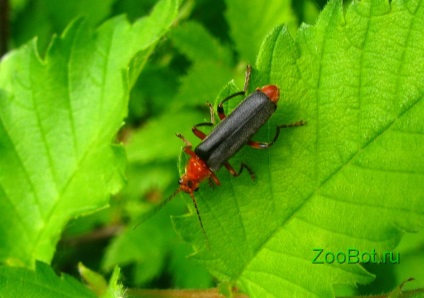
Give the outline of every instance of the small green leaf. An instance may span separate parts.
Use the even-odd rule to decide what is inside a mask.
[[[97,297],[105,298],[109,298],[124,297],[124,290],[122,285],[120,282],[120,271],[119,267],[115,267],[112,273],[112,275],[108,284],[105,279],[102,275],[86,267],[82,263],[78,263],[78,269],[80,274],[93,292],[95,292]]]
[[[71,298],[78,297],[82,298],[87,297],[94,298],[96,295],[72,277],[65,275],[58,277],[50,267],[46,263],[37,262],[36,265],[35,271],[30,270],[25,268],[0,266],[0,289],[1,297],[8,298],[18,297],[35,298],[43,297],[46,298],[69,297]]]
[[[125,290],[120,280],[121,276],[121,272],[120,268],[116,266],[113,271],[111,276],[109,282],[108,290],[106,294],[101,297],[103,298],[108,298],[125,297]]]
[[[159,2],[151,15],[138,21],[131,25],[122,17],[111,19],[93,32],[83,20],[78,20],[69,26],[62,37],[54,39],[44,60],[39,57],[33,42],[7,55],[0,65],[0,260],[7,263],[33,266],[36,259],[49,262],[52,258],[59,235],[69,219],[103,208],[108,204],[109,195],[118,191],[121,185],[125,160],[123,148],[111,144],[126,115],[130,82],[128,66],[137,54],[144,53],[144,61],[149,50],[167,30],[176,16],[178,5],[177,0],[164,0]],[[132,71],[140,72],[143,62],[138,65],[132,63]]]
[[[353,286],[357,283],[369,283],[373,277],[358,264],[313,264],[314,249],[321,249],[332,254],[348,253],[349,249],[371,253],[374,249],[378,255],[393,250],[405,232],[418,230],[424,226],[423,186],[424,182],[424,120],[423,94],[424,90],[424,7],[420,1],[400,1],[368,0],[353,2],[344,15],[341,1],[332,0],[328,3],[315,26],[301,26],[294,41],[284,27],[278,27],[267,37],[260,50],[249,89],[268,84],[280,86],[281,96],[276,113],[254,139],[262,141],[271,140],[275,133],[275,126],[300,120],[308,122],[305,126],[283,130],[276,144],[268,150],[256,150],[246,147],[230,161],[237,170],[241,161],[249,164],[258,178],[253,183],[247,173],[235,178],[220,170],[221,186],[211,190],[205,184],[195,195],[209,241],[209,250],[192,206],[190,215],[174,219],[175,225],[186,240],[192,242],[198,253],[194,257],[221,280],[237,281],[239,287],[251,297],[332,297],[334,283]],[[233,91],[236,87],[227,87],[222,95]]]
[[[78,265],[78,270],[81,276],[91,289],[98,296],[104,295],[106,291],[108,286],[106,281],[104,277],[98,273],[92,270],[91,270],[85,266],[80,262]]]

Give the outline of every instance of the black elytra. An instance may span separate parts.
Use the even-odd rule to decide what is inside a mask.
[[[216,171],[222,167],[233,155],[239,151],[264,124],[271,116],[275,112],[277,105],[263,92],[259,89],[254,92],[247,97],[224,119],[216,126],[213,130],[194,150],[195,154],[207,164],[211,171]]]

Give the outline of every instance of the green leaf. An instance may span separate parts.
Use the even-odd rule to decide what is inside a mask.
[[[96,295],[96,297],[108,298],[123,297],[124,293],[123,287],[119,280],[120,276],[120,271],[119,267],[115,267],[113,271],[112,275],[108,284],[105,279],[102,275],[86,267],[82,263],[78,263],[78,269],[80,274],[84,279],[88,286]]]
[[[96,295],[72,277],[65,275],[58,277],[50,267],[44,263],[37,262],[35,271],[24,268],[0,266],[0,290],[1,296],[5,298],[12,297],[26,297],[31,298],[46,297],[44,298],[69,297],[71,298],[76,297],[96,297]]]
[[[83,15],[88,16],[89,23],[93,25],[97,24],[108,16],[114,2],[113,0],[91,0],[93,1],[77,0],[71,1],[64,3],[59,1],[49,0],[44,0],[46,8],[48,8],[51,18],[49,18],[53,23],[55,28],[62,30],[64,28],[65,28],[70,21],[77,16]]]
[[[423,106],[424,82],[424,5],[419,1],[399,1],[367,0],[352,3],[344,15],[341,1],[333,0],[326,6],[315,26],[301,26],[294,41],[284,27],[278,27],[267,37],[260,51],[249,89],[271,83],[280,86],[281,96],[276,113],[254,139],[264,141],[273,139],[276,125],[302,120],[307,122],[306,126],[282,130],[277,143],[268,150],[256,150],[246,147],[230,161],[237,170],[241,161],[248,163],[258,178],[254,183],[246,173],[235,179],[223,170],[218,173],[222,185],[212,190],[205,183],[195,195],[209,241],[209,250],[188,196],[184,196],[191,209],[190,215],[174,219],[175,225],[186,240],[192,242],[197,252],[195,258],[219,279],[236,281],[239,287],[251,297],[333,297],[333,285],[351,285],[370,282],[373,277],[358,264],[313,264],[316,248],[335,254],[355,249],[362,253],[375,251],[380,255],[395,248],[404,233],[418,230],[424,226],[423,186],[424,182],[424,137]],[[219,98],[233,91],[241,88],[227,87]]]
[[[303,1],[296,1],[292,3],[293,8],[297,15],[299,20],[303,22],[308,24],[315,23],[319,14],[319,5],[321,5],[314,0],[305,0]]]
[[[102,266],[105,270],[109,270],[117,264],[124,266],[132,265],[131,270],[133,283],[144,286],[159,278],[164,271],[172,274],[173,278],[172,282],[174,287],[181,288],[190,288],[199,287],[208,288],[211,284],[211,276],[200,266],[192,260],[187,260],[186,257],[190,249],[186,243],[177,240],[177,236],[171,226],[170,217],[171,214],[181,214],[184,206],[182,206],[181,201],[173,200],[154,217],[140,224],[136,229],[133,228],[136,224],[128,224],[129,228],[113,240],[107,250],[103,262]]]
[[[114,6],[114,13],[117,14],[127,14],[127,15],[130,20],[134,20],[141,16],[145,15],[157,1],[158,0],[147,0],[143,1],[135,0],[124,0],[120,1],[115,1]]]
[[[0,256],[2,262],[32,266],[37,259],[49,262],[52,258],[59,235],[69,219],[107,207],[109,195],[117,192],[122,184],[123,167],[125,160],[123,149],[111,143],[127,112],[130,73],[139,72],[142,66],[134,64],[134,59],[140,52],[144,55],[143,59],[137,58],[141,65],[147,57],[149,50],[167,30],[176,16],[178,5],[177,0],[163,0],[157,4],[151,15],[138,21],[131,25],[122,17],[111,19],[93,32],[82,19],[74,22],[60,38],[54,39],[44,60],[39,57],[33,42],[9,54],[0,64]],[[129,63],[134,67],[128,71]]]
[[[258,1],[226,0],[227,5],[226,18],[231,29],[230,33],[240,55],[243,59],[252,63],[255,61],[262,41],[272,28],[283,23],[293,25],[296,19],[292,10],[290,0],[275,0],[264,2]]]
[[[171,37],[175,46],[191,60],[199,62],[202,61],[222,61],[226,64],[231,64],[232,60],[231,54],[229,48],[222,46],[203,26],[196,22],[192,21],[188,21],[183,24],[172,31]]]
[[[169,270],[173,277],[174,287],[179,289],[183,288],[184,289],[206,289],[211,288],[213,284],[213,280],[211,275],[205,269],[192,259],[188,259],[187,256],[191,252],[191,248],[187,245],[180,245],[171,251],[171,259],[169,263]]]
[[[417,279],[416,283],[421,283],[421,287],[424,288],[424,281],[420,278],[422,274],[423,270],[421,264],[424,264],[424,232],[422,229],[420,233],[408,234],[403,237],[401,242],[396,249],[396,253],[397,251],[403,260],[399,263],[393,265],[393,271],[396,277],[396,282],[399,284],[410,277],[414,277]]]
[[[126,146],[129,162],[135,163],[143,163],[165,161],[174,159],[175,161],[184,143],[174,135],[177,133],[182,133],[186,134],[190,132],[191,126],[195,123],[202,122],[202,116],[198,113],[181,111],[175,115],[175,111],[172,113],[165,113],[159,118],[148,121],[144,127],[131,135]]]
[[[224,65],[217,61],[204,61],[202,62],[198,62],[193,65],[187,75],[182,78],[179,92],[176,99],[177,102],[191,103],[194,105],[206,106],[206,102],[212,102],[216,94],[216,90],[218,90],[232,77],[234,73],[228,65]],[[210,117],[206,120],[210,122]],[[189,125],[193,126],[193,122]]]
[[[233,76],[233,63],[232,54],[227,46],[220,44],[206,29],[196,22],[191,21],[172,31],[171,37],[176,48],[186,55],[193,63],[186,76],[181,81],[181,86],[178,94],[176,98],[178,102],[197,104],[203,104],[213,99],[217,90]]]
[[[92,270],[91,270],[85,266],[80,262],[78,265],[78,270],[81,276],[88,285],[96,295],[96,296],[100,296],[105,294],[108,288],[107,282],[106,281],[104,277],[100,274]]]
[[[121,272],[119,267],[115,267],[112,273],[112,276],[110,277],[108,290],[106,294],[101,297],[104,298],[110,298],[121,297],[125,297],[125,290],[120,280],[121,276]]]
[[[128,111],[129,109],[129,119],[126,120],[130,123],[139,121],[147,117],[151,117],[167,111],[175,98],[178,86],[178,74],[176,70],[170,66],[168,61],[164,62],[153,61],[149,61],[143,69],[131,91]]]
[[[44,53],[49,43],[52,34],[63,31],[67,24],[77,17],[84,16],[90,25],[97,25],[109,15],[114,0],[96,0],[92,1],[78,0],[66,2],[50,0],[33,0],[26,3],[11,3],[12,7],[12,23],[11,28],[13,32],[12,37],[16,47],[37,36],[37,45],[42,53]]]

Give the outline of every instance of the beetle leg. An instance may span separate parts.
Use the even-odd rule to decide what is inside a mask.
[[[209,186],[212,188],[215,188],[215,185],[219,186],[220,184],[220,182],[216,175],[213,173],[211,173],[210,177],[208,179]]]
[[[223,104],[227,101],[237,96],[244,95],[246,94],[249,84],[251,73],[252,69],[250,64],[248,64],[246,69],[244,86],[243,91],[238,92],[231,95],[230,95],[223,100],[222,100],[218,106],[217,110],[219,118],[222,120],[227,117],[226,116],[223,108]]]
[[[251,65],[249,63],[246,68],[245,77],[245,79],[243,91],[246,93],[249,85],[252,69]]]
[[[212,125],[215,125],[215,118],[213,106],[211,103],[207,102],[206,104],[209,108],[210,112],[210,116]]]
[[[214,126],[215,124],[215,118],[214,113],[213,106],[211,103],[207,102],[206,104],[209,108],[210,112],[211,122],[206,122],[200,123],[192,127],[192,131],[196,136],[202,140],[207,136],[206,134],[198,129],[198,127],[205,126]]]
[[[224,163],[224,165],[228,171],[229,171],[232,176],[236,177],[240,175],[242,173],[243,169],[246,169],[251,177],[251,178],[254,182],[255,178],[255,175],[253,171],[244,163],[241,163],[241,165],[239,170],[237,173],[236,171],[230,164],[228,161]]]
[[[215,185],[212,178],[210,177],[209,176],[208,181],[209,185],[212,189],[215,188]]]
[[[260,142],[249,140],[247,144],[251,147],[257,149],[264,149],[268,148],[274,144],[278,138],[280,133],[280,129],[283,128],[288,128],[302,126],[306,123],[305,122],[301,120],[290,124],[285,124],[277,126],[276,127],[276,132],[272,141],[268,143],[266,142]]]
[[[200,123],[192,127],[192,131],[196,136],[202,140],[207,136],[206,134],[198,129],[198,127],[205,126],[213,126],[213,123],[207,122],[203,122],[205,123]]]
[[[192,144],[188,141],[187,141],[183,135],[179,133],[177,133],[176,136],[182,140],[186,145],[186,147],[187,147],[191,148],[192,146]]]
[[[223,106],[224,103],[232,98],[236,97],[237,96],[245,95],[245,91],[242,91],[235,93],[227,97],[222,101],[220,103],[218,106],[217,110],[219,118],[222,120],[226,118],[226,117]]]
[[[283,128],[290,128],[295,127],[302,126],[306,124],[307,123],[302,120],[292,123],[288,124],[283,124],[276,127]]]
[[[210,173],[210,177],[211,181],[213,181],[218,187],[220,184],[220,182],[217,176],[211,171]]]
[[[186,145],[183,149],[185,153],[186,153],[192,157],[196,157],[196,155],[192,149],[192,144],[188,141],[179,133],[177,133],[176,136],[182,140]]]

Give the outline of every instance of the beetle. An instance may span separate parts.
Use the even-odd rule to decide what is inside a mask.
[[[245,163],[241,163],[240,169],[237,171],[231,166],[228,160],[246,144],[257,149],[264,149],[268,148],[274,144],[278,138],[281,128],[295,127],[304,125],[303,121],[280,125],[276,126],[276,131],[274,137],[271,142],[259,142],[251,140],[252,136],[262,127],[276,110],[280,94],[279,88],[275,85],[267,85],[257,89],[243,100],[228,116],[225,115],[223,104],[234,97],[245,95],[247,91],[251,73],[251,68],[249,64],[246,71],[245,83],[243,90],[227,97],[219,103],[217,110],[218,116],[222,121],[214,127],[211,133],[207,135],[198,128],[202,126],[214,126],[214,114],[212,105],[208,104],[211,115],[211,122],[206,122],[195,125],[192,129],[193,133],[203,141],[192,151],[192,144],[188,141],[180,134],[176,134],[185,144],[183,151],[190,156],[185,169],[185,172],[179,180],[179,187],[171,196],[167,201],[171,200],[176,194],[182,191],[190,195],[196,210],[198,219],[203,232],[207,238],[194,194],[198,189],[201,182],[208,179],[211,185],[215,184],[220,186],[220,182],[215,173],[223,166],[229,171],[232,176],[239,176],[245,168],[248,171],[252,179],[255,179],[254,173]]]

